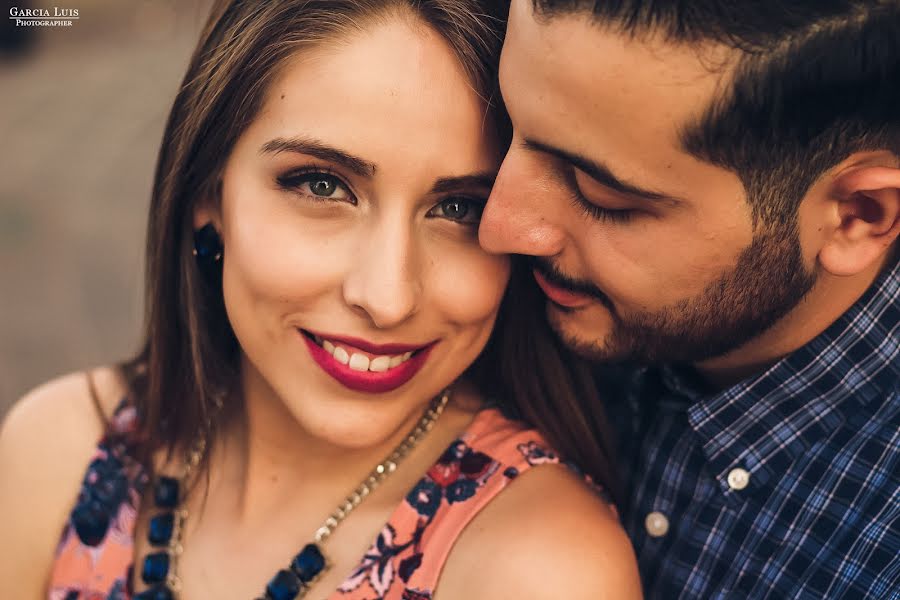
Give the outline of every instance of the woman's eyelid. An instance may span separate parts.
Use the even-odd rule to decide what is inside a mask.
[[[314,198],[321,200],[327,200],[331,199],[336,201],[349,200],[356,204],[358,197],[347,177],[331,166],[324,164],[313,163],[291,169],[276,177],[276,181],[282,188]],[[443,192],[438,196],[430,199],[426,217],[437,218],[462,224],[470,224],[477,223],[480,219],[480,214],[486,205],[489,191],[480,188],[475,190],[463,189]],[[317,195],[308,190],[299,190],[301,186],[308,186],[315,181],[317,175],[334,179],[337,185],[344,189],[348,198],[341,198]],[[442,207],[447,201],[459,200],[467,203],[471,206],[467,217],[473,214],[477,215],[473,220],[465,217],[461,219],[454,219],[441,213]]]
[[[445,194],[433,204],[426,214],[426,217],[432,218],[436,218],[462,224],[477,224],[480,220],[480,215],[487,203],[487,198],[476,194],[465,192],[455,192]],[[455,200],[465,202],[473,206],[463,219],[454,219],[441,213],[441,210],[445,203]],[[473,214],[477,215],[473,220],[466,218]]]
[[[349,200],[356,201],[357,195],[347,178],[330,166],[326,165],[312,164],[290,170],[276,178],[277,182],[283,187],[298,191],[299,186],[311,184],[315,180],[314,176],[319,175],[335,180],[336,184],[345,191],[346,198],[332,198],[335,200]],[[324,199],[331,198],[314,194],[310,192],[302,192],[314,197]]]

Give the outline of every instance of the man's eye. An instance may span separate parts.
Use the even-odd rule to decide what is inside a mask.
[[[585,198],[579,191],[575,190],[572,195],[572,200],[575,207],[588,217],[598,221],[610,222],[620,224],[629,222],[637,212],[631,209],[612,209],[603,207],[593,203]]]
[[[637,210],[630,206],[614,206],[621,205],[621,201],[608,199],[604,202],[612,202],[613,206],[602,205],[594,201],[588,199],[588,196],[602,196],[607,188],[576,167],[570,166],[565,175],[566,181],[570,190],[572,203],[582,214],[591,219],[598,221],[619,224],[627,223],[638,214]],[[592,191],[586,193],[585,188]]]
[[[475,224],[479,222],[485,205],[484,201],[461,197],[448,198],[443,200],[430,210],[427,216],[431,217],[442,218],[466,224]]]
[[[311,172],[290,174],[278,178],[278,183],[283,189],[297,192],[315,199],[345,200],[353,200],[352,195],[346,185],[336,176],[317,171]]]

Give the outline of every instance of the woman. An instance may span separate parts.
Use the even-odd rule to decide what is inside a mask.
[[[634,558],[611,506],[563,466],[558,461],[543,437],[487,405],[494,398],[509,412],[541,423],[556,449],[582,461],[602,484],[608,481],[606,458],[590,438],[597,429],[578,402],[584,376],[551,341],[544,326],[525,333],[514,321],[533,290],[516,277],[503,300],[512,269],[508,258],[485,254],[477,244],[477,221],[506,143],[500,114],[490,105],[502,22],[496,8],[469,0],[285,0],[277,2],[219,2],[214,8],[167,124],[155,181],[148,236],[148,324],[144,350],[120,369],[69,376],[34,391],[9,415],[0,442],[3,494],[0,507],[5,529],[0,597],[31,598],[404,598],[628,598],[640,596]]]

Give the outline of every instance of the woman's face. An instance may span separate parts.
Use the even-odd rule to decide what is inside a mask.
[[[509,275],[508,258],[488,255],[478,246],[476,226],[502,155],[480,100],[450,47],[432,30],[396,19],[323,48],[304,52],[286,66],[270,88],[259,116],[237,141],[224,169],[220,206],[199,208],[194,215],[196,228],[212,220],[224,240],[223,289],[228,316],[243,351],[246,394],[281,401],[307,433],[347,447],[362,447],[382,441],[419,415],[424,405],[460,375],[477,357],[490,335]]]

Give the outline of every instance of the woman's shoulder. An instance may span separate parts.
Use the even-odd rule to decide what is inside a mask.
[[[62,528],[78,493],[85,470],[104,432],[106,422],[125,392],[124,383],[113,368],[105,367],[58,377],[32,390],[15,403],[6,416],[0,429],[0,490],[0,531],[5,541],[0,557],[0,597],[13,597],[3,588],[14,580],[18,597],[29,597],[28,593],[21,595],[23,585],[37,593],[44,584]]]
[[[106,424],[125,393],[125,385],[117,370],[112,367],[101,367],[90,370],[67,374],[44,383],[27,393],[11,407],[0,428],[0,448],[15,450],[15,454],[21,454],[20,450],[41,450],[33,458],[37,460],[49,454],[48,450],[55,449],[63,450],[85,444],[95,445],[102,435]],[[57,461],[65,456],[57,456]]]
[[[623,600],[641,597],[639,577],[632,547],[611,504],[567,466],[550,461],[525,470],[476,515],[461,534],[447,560],[438,591],[437,599],[458,597],[481,598],[507,597],[589,599],[613,598]],[[480,573],[476,581],[466,575],[474,572]]]
[[[538,431],[521,421],[507,416],[498,408],[488,407],[479,411],[469,426],[460,436],[460,440],[473,450],[486,454],[508,466],[521,466],[525,468],[548,462],[559,462],[559,457]]]

